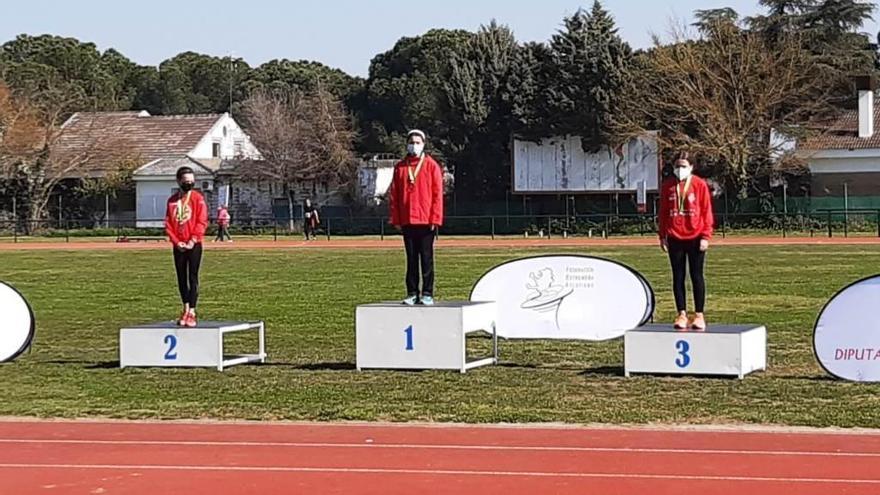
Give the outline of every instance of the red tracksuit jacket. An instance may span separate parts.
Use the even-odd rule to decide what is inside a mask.
[[[714,217],[712,209],[711,193],[706,182],[701,178],[693,175],[688,190],[684,191],[686,182],[673,177],[665,179],[661,186],[659,202],[659,237],[664,238],[669,237],[680,240],[711,239],[714,228]],[[679,196],[684,193],[683,202],[679,206]]]
[[[422,167],[413,184],[410,178],[410,169],[414,173],[421,158],[413,156],[408,156],[396,165],[389,192],[390,223],[396,226],[423,225],[442,225],[444,212],[443,195],[443,176],[441,168],[433,158],[426,154]]]
[[[165,221],[165,232],[175,247],[180,241],[186,243],[192,240],[198,243],[202,242],[208,225],[208,216],[207,205],[204,198],[200,192],[194,190],[189,193],[189,200],[185,199],[188,194],[180,192],[174,194],[168,199]],[[178,218],[178,208],[183,206],[182,219]]]

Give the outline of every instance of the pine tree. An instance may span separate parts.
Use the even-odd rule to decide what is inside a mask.
[[[626,88],[631,82],[632,49],[618,35],[613,19],[597,0],[589,13],[580,10],[564,21],[564,28],[551,39],[552,82],[549,89],[551,116],[548,127],[556,135],[581,135],[584,150],[594,151],[612,140],[615,112],[619,110]]]

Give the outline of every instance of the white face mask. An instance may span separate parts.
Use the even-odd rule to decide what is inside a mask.
[[[418,143],[412,144],[412,143],[407,145],[407,151],[410,155],[417,156],[421,155],[424,150],[424,144]]]
[[[685,180],[691,176],[693,168],[691,165],[687,167],[678,167],[674,169],[674,175],[680,180]]]

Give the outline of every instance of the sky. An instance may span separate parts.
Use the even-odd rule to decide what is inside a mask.
[[[590,8],[593,0],[506,0],[456,0],[428,1],[372,0],[277,1],[255,0],[153,0],[149,2],[90,0],[65,1],[33,0],[16,3],[14,8],[3,8],[2,4],[12,0],[1,0],[0,5],[0,40],[6,41],[22,33],[63,35],[95,43],[99,49],[115,48],[136,63],[152,66],[183,51],[194,51],[211,55],[240,57],[253,66],[278,58],[314,60],[358,76],[366,77],[371,59],[377,54],[389,50],[400,37],[419,35],[432,28],[456,28],[474,30],[494,19],[512,29],[519,41],[547,41],[559,28],[563,18],[581,8]],[[635,48],[649,46],[652,33],[664,35],[673,19],[690,22],[694,10],[730,6],[746,17],[759,11],[756,0],[605,0],[603,4],[614,16],[622,36]],[[863,30],[875,34],[878,30],[877,22],[872,22]]]

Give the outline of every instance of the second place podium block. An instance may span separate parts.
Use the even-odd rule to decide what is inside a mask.
[[[463,373],[472,368],[497,363],[497,335],[495,331],[497,308],[495,302],[444,302],[431,306],[407,306],[400,303],[379,303],[358,306],[356,310],[356,360],[358,369],[441,369],[458,370]],[[468,335],[477,332],[488,332],[492,337],[492,356],[469,360],[467,356],[466,339]]]

